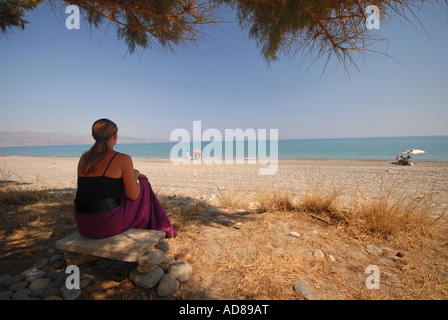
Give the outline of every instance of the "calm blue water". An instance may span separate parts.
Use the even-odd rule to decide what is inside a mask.
[[[283,159],[348,159],[391,160],[395,159],[396,154],[407,149],[418,149],[425,150],[426,154],[413,156],[415,161],[448,161],[448,136],[427,136],[423,137],[399,137],[365,138],[319,139],[285,140],[278,140],[278,158]],[[28,156],[78,157],[90,148],[90,145],[67,145],[65,146],[36,146],[14,147],[0,147],[0,156],[6,152],[10,155],[23,155],[25,151]],[[166,143],[124,144],[119,144],[114,148],[120,152],[126,153],[134,157],[165,158],[169,158],[171,149],[178,143],[168,142]],[[248,141],[244,142],[245,150],[245,157],[247,157]],[[210,143],[202,142],[202,149]],[[270,147],[268,142],[267,151],[268,157]],[[222,156],[225,156],[224,142]],[[186,149],[193,150],[192,146]]]

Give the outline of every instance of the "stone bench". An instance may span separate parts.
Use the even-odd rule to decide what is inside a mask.
[[[67,265],[79,265],[102,258],[106,258],[130,262],[135,262],[141,257],[147,253],[153,251],[155,246],[165,237],[165,232],[156,230],[138,229],[134,228],[112,237],[100,239],[95,239],[83,237],[77,232],[67,237],[56,242],[56,248],[63,250],[66,258]]]
[[[158,296],[162,297],[166,297],[172,294],[178,290],[181,282],[187,281],[192,274],[193,270],[191,265],[186,260],[180,259],[176,260],[176,257],[167,253],[169,250],[169,245],[165,239],[165,232],[156,230],[140,229],[131,229],[118,235],[112,237],[101,239],[94,239],[83,237],[79,233],[75,233],[67,237],[56,242],[56,248],[63,250],[64,252],[67,265],[73,265],[80,266],[85,263],[105,258],[137,263],[137,267],[129,273],[129,277],[140,289],[148,289],[157,287],[156,291]]]

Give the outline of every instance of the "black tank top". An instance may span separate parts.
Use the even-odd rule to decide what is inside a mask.
[[[86,177],[78,176],[78,185],[75,202],[79,202],[83,203],[90,202],[112,198],[119,198],[125,193],[123,179],[121,178],[114,178],[106,177],[105,175],[112,161],[118,153],[117,151],[114,155],[109,162],[102,176]]]

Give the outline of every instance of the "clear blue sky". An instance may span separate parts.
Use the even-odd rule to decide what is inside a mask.
[[[278,129],[280,139],[305,138],[367,137],[426,135],[448,135],[448,18],[446,5],[418,14],[429,35],[421,27],[415,28],[407,22],[396,17],[381,26],[381,30],[371,30],[388,39],[374,48],[386,53],[395,59],[378,54],[357,59],[359,71],[352,67],[349,77],[340,64],[331,61],[322,77],[324,60],[309,66],[309,58],[299,67],[302,57],[298,56],[293,60],[283,58],[267,67],[253,41],[248,40],[235,22],[223,24],[207,31],[207,40],[173,54],[158,50],[139,50],[139,54],[126,55],[127,48],[124,42],[116,38],[114,30],[93,30],[81,19],[80,30],[66,30],[65,19],[69,16],[62,10],[55,15],[48,7],[42,7],[28,14],[29,23],[24,32],[14,31],[0,41],[0,130],[18,131],[59,132],[80,135],[89,134],[93,121],[104,116],[116,122],[122,135],[145,138],[154,141],[168,141],[171,131],[177,128],[185,128],[191,132],[193,119],[202,121],[202,129],[215,128],[224,132],[224,129]]]

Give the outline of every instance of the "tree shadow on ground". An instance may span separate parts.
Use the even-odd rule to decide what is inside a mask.
[[[174,227],[178,228],[179,232],[193,225],[198,226],[221,227],[233,227],[238,228],[238,223],[244,222],[246,220],[253,220],[254,211],[239,209],[229,209],[220,207],[218,204],[201,199],[195,198],[188,196],[175,195],[175,196],[160,195],[159,200],[169,216],[173,223]]]
[[[73,199],[74,189],[70,188],[62,189],[46,189],[32,190],[20,189],[2,190],[0,213],[0,258],[2,262],[0,266],[0,274],[7,273],[18,273],[31,267],[40,258],[45,257],[55,251],[55,242],[70,232],[74,232],[76,228],[73,217]]]
[[[74,199],[76,190],[72,188],[29,190],[19,188],[15,191],[10,190],[9,197],[0,208],[0,258],[2,262],[0,269],[0,275],[8,273],[14,275],[18,274],[32,267],[34,263],[43,258],[47,259],[56,254],[64,254],[54,246],[57,241],[76,232],[76,224],[74,218]],[[187,232],[190,226],[212,227],[216,228],[229,227],[238,228],[238,224],[246,220],[251,220],[252,213],[242,210],[231,210],[222,208],[202,199],[193,198],[188,196],[158,194],[158,198],[178,232]],[[86,287],[79,299],[157,300],[161,299],[154,290],[143,290],[134,285],[128,277],[131,270],[135,268],[136,263],[128,263],[116,270],[104,269],[99,273],[94,281],[94,285]],[[24,184],[13,181],[1,181],[2,185],[21,186]],[[206,294],[199,288],[195,288],[194,296],[206,298]],[[182,299],[181,291],[165,299]]]

